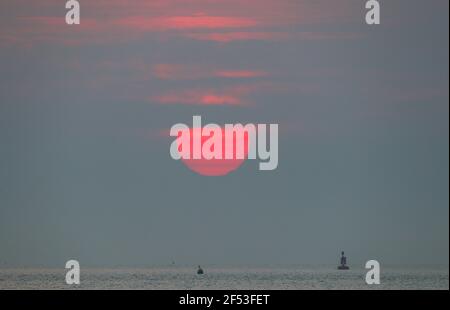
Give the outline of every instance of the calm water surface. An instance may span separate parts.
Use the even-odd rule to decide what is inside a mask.
[[[273,289],[286,289],[290,290],[301,289],[403,289],[449,289],[449,267],[437,267],[383,268],[381,276],[382,285],[369,287],[365,282],[365,272],[363,268],[346,271],[337,271],[334,266],[304,266],[282,267],[211,267],[205,266],[206,275],[196,276],[196,267],[158,267],[142,269],[81,269],[81,284],[75,289],[144,289],[148,290],[169,289],[186,289],[190,290],[205,289],[254,289],[258,290]],[[65,284],[65,269],[0,269],[0,289],[74,289]]]

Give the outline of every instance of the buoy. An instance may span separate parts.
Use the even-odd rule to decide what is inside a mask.
[[[340,262],[340,265],[338,266],[338,270],[347,270],[351,269],[347,266],[347,262],[344,251],[342,251],[341,254],[342,254]]]

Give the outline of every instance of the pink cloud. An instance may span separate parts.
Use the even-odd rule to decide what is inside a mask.
[[[289,34],[280,32],[218,32],[211,32],[207,33],[188,33],[184,34],[185,37],[196,40],[203,41],[211,41],[223,43],[227,43],[237,41],[274,41],[281,40],[289,38]]]
[[[245,102],[236,94],[228,94],[214,90],[189,90],[191,91],[174,92],[152,98],[155,101],[161,104],[176,104],[199,105],[203,105],[207,106],[214,105],[241,105]]]
[[[302,86],[296,85],[281,85],[266,81],[258,81],[258,82],[238,84],[231,86],[219,88],[201,88],[173,91],[152,97],[149,101],[165,105],[173,104],[184,105],[200,105],[209,106],[213,105],[234,106],[249,106],[253,104],[251,96],[255,94],[281,92],[285,92],[294,89],[298,90]]]
[[[152,72],[153,76],[159,79],[164,80],[188,80],[205,78],[210,76],[210,70],[206,69],[205,66],[197,65],[197,66],[178,64],[173,64],[163,63],[161,64],[157,64],[153,66]]]
[[[239,70],[221,70],[223,71],[218,71],[214,74],[218,77],[229,78],[252,78],[263,77],[268,76],[268,73],[263,71],[259,71]]]
[[[201,97],[200,102],[204,105],[222,105],[226,104],[231,105],[237,105],[242,103],[241,99],[238,98],[234,96],[222,95],[217,95],[213,93],[208,93],[210,94],[206,94]]]
[[[163,63],[154,65],[152,71],[153,76],[162,80],[191,80],[209,78],[215,78],[244,79],[264,77],[269,75],[267,72],[254,70],[238,70],[216,69],[212,66],[200,65],[194,65],[172,64]]]
[[[326,40],[349,39],[357,39],[362,37],[362,35],[358,33],[330,32],[211,32],[207,33],[187,33],[182,35],[195,40],[204,41],[209,41],[221,43],[228,43],[238,41],[277,41],[300,40]]]
[[[159,17],[139,17],[133,16],[114,21],[115,25],[124,26],[135,30],[146,31],[158,31],[196,29],[214,29],[237,28],[244,28],[258,26],[258,22],[250,18],[243,18],[228,16],[204,16],[181,16]]]
[[[294,39],[323,39],[344,38],[339,36],[316,33],[297,33],[295,26],[302,25],[339,23],[360,20],[360,7],[355,0],[331,1],[317,0],[313,1],[271,0],[231,0],[223,1],[201,0],[159,0],[145,1],[131,0],[126,3],[118,0],[100,0],[83,3],[83,15],[81,25],[70,27],[64,24],[64,16],[61,12],[61,2],[56,0],[43,0],[38,3],[21,0],[3,0],[2,5],[13,8],[10,16],[0,22],[0,36],[3,45],[14,44],[25,41],[29,43],[44,41],[66,44],[119,43],[141,39],[143,35],[157,35],[163,38],[176,39],[180,37],[196,40],[226,43],[238,41],[276,41]],[[36,12],[45,11],[48,17],[36,15]],[[25,19],[19,16],[30,16]]]

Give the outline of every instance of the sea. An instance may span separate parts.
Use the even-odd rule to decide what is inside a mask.
[[[67,285],[65,281],[66,269],[35,269],[25,268],[21,269],[13,268],[0,269],[0,289],[13,290],[29,289],[34,290],[61,290],[70,289],[95,290],[233,290],[375,290],[449,290],[449,266],[386,267],[381,269],[381,283],[377,285],[367,285],[365,279],[367,270],[363,268],[355,268],[345,271],[338,271],[335,266],[275,266],[255,267],[247,266],[235,267],[213,266],[202,266],[206,274],[196,275],[196,266],[165,266],[159,267],[139,268],[81,269],[80,285]]]

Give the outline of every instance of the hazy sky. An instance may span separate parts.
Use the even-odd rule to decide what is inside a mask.
[[[366,26],[363,0],[151,0],[147,1],[81,0],[81,26],[66,26],[64,0],[1,0],[0,5],[0,266],[63,266],[68,259],[78,259],[82,266],[138,266],[158,264],[268,264],[337,263],[341,249],[346,251],[350,264],[360,264],[372,258],[383,264],[448,264],[449,258],[449,81],[448,0],[404,0],[382,1],[381,26]],[[280,125],[279,168],[272,172],[258,171],[258,161],[247,161],[240,169],[228,175],[214,178],[197,175],[170,157],[167,130],[176,123],[192,123],[192,115],[201,115],[205,123],[276,123]]]

